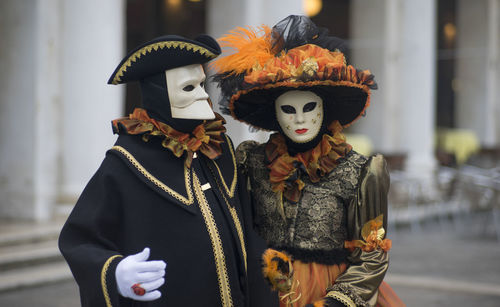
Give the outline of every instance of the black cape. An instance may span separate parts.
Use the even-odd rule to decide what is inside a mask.
[[[105,159],[84,190],[61,232],[59,246],[79,286],[82,306],[277,306],[276,295],[270,292],[262,277],[260,266],[260,256],[265,246],[262,240],[253,232],[250,205],[245,186],[239,184],[233,148],[228,137],[224,135],[223,154],[213,161],[198,152],[190,168],[184,167],[184,157],[178,158],[154,139],[144,143],[140,136],[120,135],[114,147],[106,153]],[[150,247],[151,253],[149,260],[164,260],[167,264],[164,285],[159,288],[162,294],[160,299],[148,302],[141,302],[125,298],[118,293],[115,278],[115,267],[123,257],[140,252],[145,247]]]

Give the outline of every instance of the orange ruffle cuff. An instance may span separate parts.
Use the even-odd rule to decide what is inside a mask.
[[[345,136],[341,133],[342,127],[338,121],[334,121],[328,128],[332,135],[324,134],[317,146],[308,151],[292,156],[288,154],[287,148],[284,137],[278,133],[271,135],[270,139],[266,145],[265,151],[267,160],[271,162],[266,166],[270,169],[269,178],[274,192],[279,192],[288,200],[294,203],[298,202],[301,196],[301,192],[305,185],[301,178],[299,169],[306,172],[310,179],[313,183],[318,182],[324,176],[328,174],[340,163],[337,161],[351,151],[352,147],[346,143]]]
[[[163,137],[162,146],[168,149],[177,157],[181,157],[186,152],[187,154],[185,162],[186,167],[190,167],[192,162],[194,152],[199,151],[210,159],[215,159],[222,153],[221,144],[223,141],[222,134],[226,131],[224,118],[219,114],[214,112],[216,117],[214,120],[206,121],[199,125],[190,133],[179,132],[170,126],[166,124],[149,117],[146,110],[137,107],[129,117],[116,119],[112,121],[113,133],[118,134],[123,133],[133,135],[142,135],[143,141],[147,142],[152,137]]]

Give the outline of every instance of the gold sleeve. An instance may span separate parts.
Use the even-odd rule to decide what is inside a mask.
[[[382,281],[388,268],[389,257],[387,251],[390,247],[390,240],[384,240],[385,232],[387,228],[387,195],[390,183],[389,176],[383,156],[377,155],[369,160],[361,173],[360,185],[355,196],[351,201],[348,208],[347,215],[348,240],[345,245],[353,250],[348,258],[349,266],[345,272],[338,277],[334,285],[328,289],[329,296],[341,295],[348,296],[356,306],[375,306],[377,298],[378,288]],[[373,236],[369,237],[370,229]]]

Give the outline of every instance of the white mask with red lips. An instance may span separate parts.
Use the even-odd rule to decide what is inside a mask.
[[[202,65],[198,64],[194,64],[167,70],[165,71],[167,87],[171,110],[171,114],[172,118],[185,119],[196,119],[201,120],[210,119],[214,119],[215,115],[208,102],[209,97],[204,88],[205,76]]]
[[[276,99],[275,104],[276,117],[283,133],[293,142],[298,143],[306,143],[312,140],[317,136],[321,129],[324,115],[323,106],[323,100],[312,91],[291,90],[282,94]]]

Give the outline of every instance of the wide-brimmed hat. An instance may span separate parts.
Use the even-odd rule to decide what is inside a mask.
[[[222,97],[220,103],[223,112],[258,129],[269,130],[278,130],[274,108],[274,101],[283,92],[295,89],[313,91],[323,99],[325,112],[329,121],[338,120],[344,127],[350,125],[364,113],[370,102],[370,90],[377,87],[373,76],[369,70],[359,70],[348,64],[345,56],[346,45],[343,40],[328,35],[328,30],[317,27],[308,17],[291,15],[270,29],[267,25],[256,29],[248,28],[237,28],[219,39],[221,46],[232,48],[235,52],[212,63],[217,73],[213,78],[221,89]]]
[[[202,34],[197,37],[193,40],[182,37],[183,36],[171,35],[161,36],[139,46],[127,54],[116,68],[108,80],[108,84],[119,84],[143,79],[143,78],[157,74],[166,70],[193,64],[202,64],[207,62],[218,56],[221,52],[219,44],[210,36]]]

